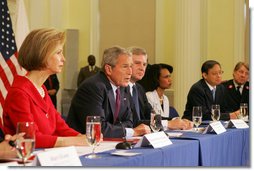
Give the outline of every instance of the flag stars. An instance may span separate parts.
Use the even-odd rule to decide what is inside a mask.
[[[12,27],[10,15],[9,15],[10,13],[7,6],[6,2],[1,1],[0,4],[1,13],[0,18],[1,18],[0,27],[1,25],[0,34],[0,46],[1,54],[4,58],[6,60],[10,58],[17,50],[17,47],[16,47],[14,34],[11,27]]]

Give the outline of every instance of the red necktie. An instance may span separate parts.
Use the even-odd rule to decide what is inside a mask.
[[[116,121],[117,120],[120,109],[120,90],[119,86],[116,90],[116,99],[115,108],[114,117],[114,121]]]

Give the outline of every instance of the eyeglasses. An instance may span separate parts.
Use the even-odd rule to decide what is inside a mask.
[[[218,71],[220,72],[215,72],[211,73],[211,75],[216,76],[220,76],[225,72],[223,71]]]

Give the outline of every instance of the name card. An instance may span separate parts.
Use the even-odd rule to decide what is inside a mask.
[[[169,145],[173,144],[172,143],[171,141],[164,132],[157,132],[155,133],[147,134],[143,136],[143,138],[139,140],[137,144],[136,143],[135,147],[142,147],[150,145],[152,145],[153,148],[159,148]]]
[[[45,166],[82,166],[81,162],[79,158],[76,150],[74,146],[69,146],[71,147],[66,147],[54,148],[37,154],[37,159],[38,161],[36,165]]]
[[[238,129],[249,128],[249,125],[247,123],[246,124],[244,120],[240,119],[233,119],[229,121],[225,126],[225,128],[237,127],[236,128]]]
[[[213,122],[208,125],[204,131],[203,134],[207,134],[206,133],[214,131],[216,134],[220,134],[224,132],[226,132],[226,130],[223,125],[222,125],[220,121],[215,121],[217,122]]]

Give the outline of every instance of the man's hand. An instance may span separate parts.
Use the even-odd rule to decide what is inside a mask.
[[[178,118],[173,120],[168,121],[168,128],[174,130],[185,130],[193,128],[193,123],[190,121],[186,119],[182,119]]]
[[[151,133],[151,131],[150,127],[144,124],[142,124],[138,125],[138,126],[134,128],[134,135],[132,136],[141,136],[145,134]]]

